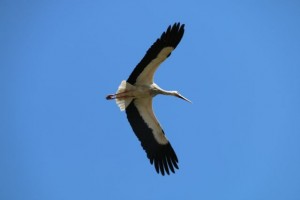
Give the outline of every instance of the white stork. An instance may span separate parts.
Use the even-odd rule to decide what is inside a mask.
[[[178,159],[175,152],[165,135],[163,130],[153,112],[152,105],[152,98],[158,94],[170,95],[178,97],[189,102],[192,102],[176,91],[168,91],[161,89],[158,85],[153,82],[154,73],[159,66],[166,58],[170,56],[172,51],[177,47],[183,36],[184,32],[184,24],[176,23],[172,26],[169,26],[167,30],[161,36],[149,49],[146,54],[130,75],[127,81],[123,80],[120,85],[116,93],[116,94],[107,95],[106,100],[116,99],[116,103],[122,111],[126,110],[128,120],[134,132],[140,141],[143,148],[146,152],[151,164],[154,164],[157,173],[165,174],[165,171],[168,175],[170,174],[169,170],[175,173],[174,168],[178,169]]]

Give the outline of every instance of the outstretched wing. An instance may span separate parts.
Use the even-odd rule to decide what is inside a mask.
[[[134,132],[140,141],[143,148],[146,152],[151,164],[155,163],[154,164],[157,173],[161,173],[163,176],[165,173],[169,174],[170,169],[174,174],[175,172],[174,168],[178,169],[178,160],[176,154],[171,145],[165,136],[163,131],[153,112],[152,107],[152,98],[151,97],[138,99],[133,100],[130,104],[126,109],[127,118]]]
[[[172,51],[177,47],[183,36],[184,32],[184,24],[180,25],[180,23],[176,23],[172,26],[169,26],[168,28],[161,36],[148,50],[146,54],[140,62],[135,68],[127,80],[131,85],[138,84],[153,84],[153,77],[156,70],[159,66],[166,58],[170,56]]]

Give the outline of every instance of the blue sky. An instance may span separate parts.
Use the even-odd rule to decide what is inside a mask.
[[[0,1],[0,86],[1,90],[0,163],[0,200],[117,199],[201,199],[212,200],[221,199],[236,200],[271,199],[298,200],[300,196],[300,54],[300,1],[180,1],[81,1]],[[155,77],[156,83],[164,89],[180,91],[183,95],[192,100],[193,105],[169,96],[156,96],[154,103],[154,109],[179,158],[179,170],[173,175],[164,177],[157,175],[146,156],[127,121],[125,113],[120,112],[115,102],[104,100],[107,94],[115,92],[121,81],[128,78],[129,74],[144,55],[146,51],[168,26],[176,22],[186,23],[186,32],[181,42],[171,56],[159,69]]]

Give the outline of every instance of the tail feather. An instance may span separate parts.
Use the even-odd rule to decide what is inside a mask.
[[[133,99],[132,97],[129,97],[125,98],[116,98],[116,102],[119,107],[121,111],[124,111],[129,104],[130,104]],[[123,93],[129,90],[133,89],[134,86],[124,80],[123,80],[118,88],[117,92],[115,93],[118,94]]]

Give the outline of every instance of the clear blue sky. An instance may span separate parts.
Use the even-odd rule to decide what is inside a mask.
[[[135,1],[0,1],[0,86],[1,90],[0,133],[0,200],[131,199],[147,199],[264,200],[300,200],[300,5],[299,1],[176,1],[171,0]],[[121,81],[128,78],[131,71],[144,55],[146,51],[168,26],[176,22],[186,23],[186,32],[181,42],[170,58],[159,68],[154,81],[164,89],[177,90],[194,102],[190,104],[172,97],[158,96],[154,102],[155,111],[179,158],[179,169],[176,174],[163,177],[156,174],[129,125],[124,112],[120,112],[115,102],[104,100],[107,94],[115,92]]]

